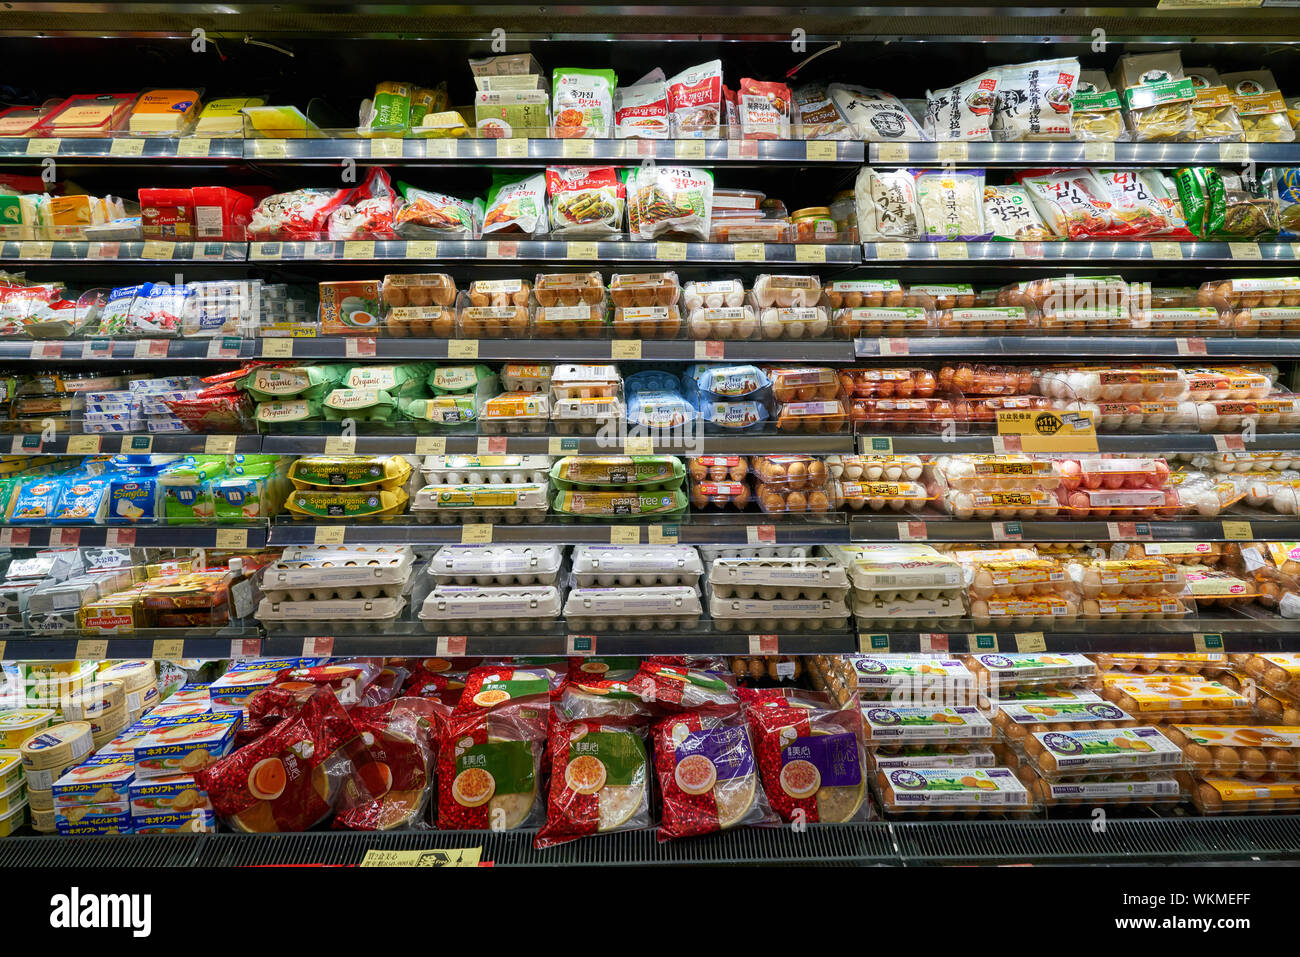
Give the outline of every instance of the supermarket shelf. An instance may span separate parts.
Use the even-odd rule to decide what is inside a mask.
[[[853,541],[876,542],[895,541],[966,542],[1022,541],[1073,542],[1139,541],[1185,541],[1296,540],[1300,535],[1300,519],[1241,507],[1225,510],[1222,520],[1176,518],[1148,521],[1027,520],[1023,521],[964,521],[934,512],[911,515],[896,513],[850,518],[850,536]]]
[[[203,360],[226,361],[252,358],[259,355],[261,340],[227,336],[183,339],[128,339],[88,338],[72,340],[32,340],[14,336],[0,339],[0,361],[11,362],[34,361],[44,363],[55,361],[156,360],[177,359],[191,361]]]
[[[968,358],[973,355],[1017,357],[1021,359],[1035,357],[1203,357],[1292,359],[1300,348],[1300,338],[1093,336],[1068,337],[1046,336],[970,336],[891,338],[860,338],[854,340],[854,351],[857,358],[941,357]]]
[[[54,138],[0,138],[0,160],[40,160],[47,157],[112,159],[126,162],[155,159],[242,159],[246,153],[243,138],[153,137],[119,136],[114,137]]]
[[[254,657],[268,654],[256,624],[251,622],[245,625],[236,624],[223,629],[144,629],[123,637],[0,633],[0,657],[9,660],[69,660],[81,658],[126,659],[174,659],[179,658],[222,659],[234,657]]]
[[[342,438],[334,428],[335,435],[271,433],[262,436],[261,449],[266,454],[340,454],[348,451],[363,454],[616,454],[781,454],[785,453],[840,454],[853,452],[853,437],[848,433],[825,435],[759,432],[738,435],[714,434],[677,436],[661,434],[656,435],[588,436],[535,434],[487,436],[475,433],[377,434],[358,434],[351,438]]]
[[[8,262],[59,261],[112,261],[121,262],[194,261],[198,262],[245,261],[248,257],[248,245],[243,243],[207,242],[203,243],[158,241],[61,241],[49,242],[27,241],[8,241],[0,245],[0,260]]]
[[[1170,432],[1143,434],[1098,434],[1096,438],[1098,452],[1145,454],[1158,451],[1162,454],[1261,450],[1280,451],[1300,448],[1300,433],[1280,432],[1258,432],[1250,442],[1240,434],[1215,434]],[[977,453],[998,454],[1023,450],[1019,437],[974,433],[947,436],[937,435],[858,435],[857,448],[861,453],[930,454]]]
[[[72,547],[246,548],[255,549],[267,546],[268,530],[265,524],[227,525],[165,525],[109,526],[87,524],[83,525],[37,526],[19,526],[7,525],[0,529],[0,547],[25,548]]]
[[[1176,263],[1180,261],[1291,265],[1300,257],[1300,243],[1265,243],[1109,241],[1078,241],[1072,242],[1024,243],[1007,242],[869,243],[863,245],[862,262],[893,265],[899,262],[968,266],[973,263],[1001,262],[1031,265],[1036,262],[1049,263],[1145,262],[1152,263]]]
[[[104,453],[142,454],[155,453],[208,454],[257,453],[261,448],[261,437],[257,435],[216,435],[193,433],[113,433],[93,434],[61,433],[47,439],[40,433],[0,433],[0,449],[19,455],[54,454],[88,455]]]
[[[873,143],[868,146],[871,164],[901,163],[909,165],[928,164],[983,167],[988,166],[1087,165],[1111,163],[1127,166],[1147,166],[1168,167],[1225,163],[1243,163],[1295,164],[1300,162],[1300,147],[1296,144],[1234,143],[1167,143],[1047,142],[1034,143]]]

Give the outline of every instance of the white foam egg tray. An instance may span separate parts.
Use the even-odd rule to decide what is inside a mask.
[[[762,559],[718,559],[708,563],[706,576],[711,592],[721,598],[758,599],[765,600],[830,599],[842,602],[849,592],[849,582],[844,567],[831,559],[817,558],[791,559],[766,558]]]
[[[266,597],[275,602],[390,597],[401,595],[411,575],[414,554],[408,545],[389,552],[359,551],[343,547],[324,551],[306,550],[306,554],[298,555],[298,549],[288,549],[281,560],[267,566],[262,573],[261,587]]]
[[[657,546],[619,546],[581,545],[575,547],[573,554],[573,581],[581,587],[644,586],[695,586],[704,570],[699,554],[694,546],[679,545]]]
[[[318,627],[323,624],[340,632],[369,630],[377,624],[395,622],[406,608],[406,596],[385,596],[377,598],[369,598],[293,601],[276,601],[264,597],[259,604],[255,617],[261,622],[284,626]]]
[[[699,596],[694,586],[659,586],[654,587],[605,588],[575,587],[569,591],[564,611],[567,626],[570,631],[637,631],[664,630],[698,624],[702,610]]]
[[[513,586],[478,586],[440,585],[426,596],[419,612],[419,617],[427,631],[445,633],[450,629],[464,629],[471,632],[506,632],[529,626],[553,623],[560,614],[561,604],[560,591],[553,585]]]
[[[751,546],[710,545],[697,547],[701,556],[707,563],[720,559],[754,559],[777,558],[788,559],[809,557],[812,553],[812,549],[806,546],[785,545]]]
[[[932,627],[956,628],[965,615],[965,607],[960,595],[952,598],[875,601],[855,593],[852,609],[854,615],[858,620],[858,629]]]
[[[716,628],[723,631],[740,630],[800,631],[841,628],[847,628],[849,623],[849,610],[843,598],[836,600],[777,600],[719,598],[710,587],[708,594],[709,612]]]
[[[438,585],[554,585],[563,561],[562,549],[556,545],[447,545],[440,548],[427,565],[428,573]]]
[[[427,486],[449,485],[544,484],[548,481],[548,474],[553,458],[543,455],[431,455],[424,457],[420,468]]]
[[[514,524],[543,522],[548,512],[548,485],[543,483],[501,484],[428,485],[417,492],[411,506],[411,511],[421,523],[480,522]]]

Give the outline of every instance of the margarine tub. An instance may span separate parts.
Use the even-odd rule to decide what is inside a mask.
[[[92,748],[92,729],[90,723],[83,721],[74,721],[50,726],[23,742],[19,749],[23,767],[28,770],[42,770],[70,765],[80,761]]]
[[[121,661],[107,662],[99,667],[99,680],[105,682],[120,682],[125,692],[137,691],[157,682],[154,661],[138,660],[125,660]]]
[[[44,810],[38,809],[34,807],[29,808],[31,824],[34,830],[43,833],[53,833],[56,829],[55,820],[55,816],[52,808]]]
[[[0,793],[16,784],[25,781],[25,775],[22,766],[19,753],[15,751],[0,751]]]
[[[9,750],[16,750],[29,738],[50,726],[54,722],[57,712],[51,709],[18,709],[12,710],[0,711],[0,749]],[[0,787],[3,787],[6,760],[0,756]]]
[[[26,807],[28,802],[25,781],[21,781],[4,789],[0,789],[0,818],[22,807]]]
[[[296,489],[285,502],[285,508],[296,519],[327,518],[350,520],[372,519],[401,513],[405,507],[408,497],[406,490],[400,489],[359,492],[316,489]]]
[[[24,804],[5,813],[0,813],[0,838],[9,836],[23,826],[27,820],[27,806]],[[50,816],[51,822],[50,830],[53,830],[52,812]]]
[[[79,690],[64,696],[60,699],[60,709],[65,719],[71,721],[91,721],[92,725],[103,725],[119,712],[125,715],[125,692],[121,682],[100,680],[91,683]]]
[[[85,662],[76,674],[49,678],[27,677],[25,685],[26,701],[30,708],[57,709],[59,702],[66,696],[80,691],[96,679],[96,666],[94,662]]]

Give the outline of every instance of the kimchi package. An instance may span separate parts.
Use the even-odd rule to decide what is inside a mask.
[[[666,79],[662,69],[657,68],[632,85],[615,89],[614,101],[615,137],[628,138],[666,139],[669,135],[669,116]]]
[[[722,65],[720,60],[713,60],[681,72],[667,81],[667,99],[671,137],[676,139],[689,138],[718,138],[723,121]]]
[[[619,234],[624,220],[625,188],[614,167],[548,167],[546,174],[547,194],[551,220],[551,231],[554,236],[614,236]]]
[[[701,241],[708,241],[712,216],[713,194],[713,176],[709,170],[691,168],[646,166],[626,168],[622,172],[625,186],[628,215],[629,238],[633,240],[651,240],[667,234],[675,234]]]
[[[553,71],[553,117],[555,136],[562,138],[605,138],[610,136],[614,126],[614,95],[617,79],[613,71],[596,69],[558,68]]]
[[[543,173],[523,175],[494,173],[493,183],[489,191],[482,229],[483,237],[490,234],[536,236],[546,234],[549,224],[546,209],[546,177]]]

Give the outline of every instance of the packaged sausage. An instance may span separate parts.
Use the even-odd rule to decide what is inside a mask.
[[[1228,90],[1237,113],[1247,142],[1291,143],[1295,141],[1296,134],[1288,118],[1286,103],[1271,72],[1266,69],[1224,74],[1222,80]]]
[[[998,81],[993,129],[995,139],[1002,141],[1045,141],[1073,139],[1071,107],[1074,90],[1080,71],[1078,59],[1070,58],[1040,61],[998,68]]]
[[[940,141],[987,142],[992,140],[991,130],[1000,78],[999,71],[990,70],[953,87],[937,91],[926,91],[927,105],[924,128],[928,138]]]
[[[722,104],[722,60],[712,60],[679,73],[667,81],[667,97],[671,136],[676,139],[695,138],[719,138],[723,121]]]
[[[561,138],[609,138],[615,121],[613,100],[617,79],[613,70],[569,68],[555,68],[552,76],[554,135]]]
[[[1193,105],[1195,101],[1195,87],[1191,80],[1186,78],[1178,50],[1168,52],[1124,54],[1120,59],[1114,71],[1115,86],[1120,90],[1125,110],[1126,125],[1134,141],[1170,141],[1183,139],[1195,133],[1196,127]]]

